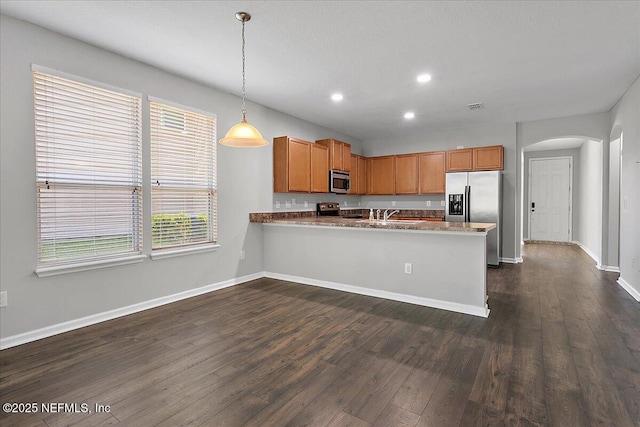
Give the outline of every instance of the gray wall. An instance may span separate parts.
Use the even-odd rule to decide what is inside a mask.
[[[620,145],[621,139],[619,138],[611,141],[609,155],[609,214],[608,237],[608,260],[607,264],[608,268],[619,269],[619,229],[620,207]]]
[[[529,240],[529,210],[527,207],[529,195],[529,159],[538,158],[573,157],[573,166],[572,177],[573,181],[572,196],[572,234],[571,239],[574,241],[579,241],[579,228],[580,220],[579,209],[580,193],[579,189],[580,185],[580,148],[574,149],[537,151],[524,153],[524,170],[525,184],[523,187],[523,200],[524,204],[523,215],[523,240]]]
[[[621,205],[620,210],[620,250],[619,254],[620,270],[620,279],[635,291],[636,295],[640,299],[640,174],[640,79],[638,79],[612,110],[611,140],[616,140],[622,133],[623,137],[623,144],[621,156],[620,175],[621,179],[620,192]]]
[[[150,95],[214,113],[217,117],[218,139],[240,119],[241,102],[239,98],[107,51],[1,14],[0,29],[0,112],[0,185],[0,230],[1,238],[0,289],[8,292],[9,306],[0,309],[0,338],[6,337],[119,308],[262,271],[262,226],[248,223],[248,212],[271,210],[273,203],[272,180],[272,147],[244,151],[218,145],[218,178],[219,250],[153,261],[148,258],[142,263],[42,278],[35,276],[37,247],[36,226],[35,162],[32,63],[144,94],[143,126],[144,194],[145,217],[150,218],[148,105],[145,96]],[[248,120],[259,129],[267,140],[280,135],[290,135],[309,140],[333,137],[350,142],[358,151],[360,142],[349,137],[255,104],[248,103]],[[150,249],[150,224],[144,224],[145,254]],[[239,261],[240,249],[246,250],[246,260]]]
[[[600,268],[602,257],[602,248],[603,224],[602,220],[603,180],[602,174],[603,164],[603,142],[597,141],[586,141],[580,148],[581,163],[582,165],[580,177],[580,200],[579,209],[580,219],[579,242],[585,251],[587,251],[597,262]]]
[[[520,223],[516,221],[516,202],[517,198],[516,189],[516,170],[517,166],[516,157],[516,124],[502,124],[498,125],[419,134],[392,140],[384,139],[363,141],[364,156],[380,156],[384,155],[455,149],[459,146],[472,147],[495,145],[504,145],[503,198],[501,257],[514,260],[519,256],[519,236],[517,232]],[[389,206],[393,200],[404,200],[402,196],[375,197],[367,196],[362,198],[364,207],[378,207]],[[426,200],[433,200],[431,208],[438,209],[443,207],[438,206],[443,197],[424,196],[415,199],[415,206],[401,206],[426,209]]]

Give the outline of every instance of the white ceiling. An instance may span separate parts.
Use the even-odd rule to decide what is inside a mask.
[[[384,1],[0,1],[2,12],[237,95],[241,93],[240,25],[234,13],[243,9],[254,16],[246,25],[247,99],[363,140],[391,138],[450,129],[533,120],[608,111],[640,75],[640,1],[474,1],[470,2]],[[433,81],[420,85],[415,80],[417,73],[432,73]],[[341,91],[346,98],[337,105],[329,99],[333,91]],[[469,111],[466,104],[484,102],[484,110]],[[403,113],[412,110],[417,116],[411,121],[403,120]]]

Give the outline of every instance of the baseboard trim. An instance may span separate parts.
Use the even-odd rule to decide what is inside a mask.
[[[514,264],[522,263],[523,261],[521,257],[515,258],[510,258],[500,257],[500,262]]]
[[[257,273],[236,278],[158,298],[116,309],[80,318],[34,330],[0,339],[0,350],[20,345],[66,332],[99,323],[132,314],[188,298],[204,294],[264,277],[264,272]]]
[[[600,270],[604,270],[604,269],[598,256],[595,254],[580,242],[575,242],[580,248],[596,262],[596,268]]]
[[[490,312],[488,308],[455,303],[439,300],[373,289],[314,279],[303,277],[270,272],[265,272],[265,277],[308,285],[316,286],[340,291],[375,297],[440,309],[487,318]]]
[[[640,302],[640,292],[632,287],[628,282],[621,277],[619,277],[617,281],[618,284],[637,301]]]
[[[613,272],[620,273],[620,271],[619,267],[615,266],[603,266],[605,271],[609,272]]]

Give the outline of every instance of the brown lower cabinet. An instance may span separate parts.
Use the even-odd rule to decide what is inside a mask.
[[[329,152],[326,147],[318,146],[308,141],[284,136],[274,138],[273,151],[274,191],[278,193],[291,192],[320,192],[325,193],[329,191],[328,184]]]

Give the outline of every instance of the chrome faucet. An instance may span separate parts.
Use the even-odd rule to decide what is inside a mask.
[[[384,222],[385,222],[393,215],[399,212],[399,210],[394,210],[390,213],[387,212],[392,208],[389,208],[385,210],[384,215]]]

